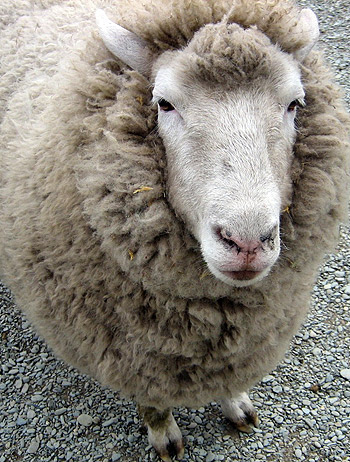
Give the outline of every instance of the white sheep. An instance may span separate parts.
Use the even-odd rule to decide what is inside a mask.
[[[311,51],[319,35],[316,16],[308,9],[300,10],[289,0],[263,1],[234,0],[122,1],[72,1],[23,2],[6,0],[2,6],[4,22],[0,44],[2,68],[1,159],[1,276],[13,291],[19,304],[59,357],[136,401],[147,426],[149,439],[163,460],[169,460],[168,445],[173,444],[180,459],[184,453],[181,433],[170,410],[178,405],[199,406],[220,399],[224,414],[243,432],[259,421],[246,391],[278,363],[307,311],[309,296],[322,255],[336,243],[339,220],[346,217],[349,119],[319,52]],[[98,35],[94,23],[95,10],[101,6],[120,26],[109,20],[104,11],[97,11]]]

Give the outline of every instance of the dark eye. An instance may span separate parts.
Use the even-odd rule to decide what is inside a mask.
[[[304,107],[304,104],[302,100],[293,100],[289,105],[287,110],[288,112],[292,112],[298,107]]]
[[[160,109],[165,112],[169,112],[175,110],[174,106],[164,99],[163,98],[159,100],[158,103]]]

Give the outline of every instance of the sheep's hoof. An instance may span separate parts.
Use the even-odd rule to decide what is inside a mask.
[[[141,408],[140,406],[139,410],[142,415],[148,431],[148,438],[150,445],[152,445],[159,456],[164,462],[171,462],[171,454],[175,455],[178,460],[182,460],[184,456],[184,447],[181,432],[170,410],[160,412],[153,408]]]
[[[165,428],[161,429],[153,429],[148,426],[148,436],[149,442],[154,448],[164,462],[171,462],[171,458],[170,454],[174,454],[178,460],[182,460],[184,456],[184,447],[181,433],[172,415],[170,425]]]
[[[163,443],[160,448],[157,448],[153,443],[153,446],[156,451],[164,462],[171,462],[172,460],[170,454],[174,454],[177,459],[178,460],[182,460],[184,456],[184,444],[183,446],[182,438],[180,436],[180,440],[170,440],[169,437],[166,437],[165,446],[165,448]],[[152,445],[151,440],[149,436],[149,440]]]
[[[257,413],[251,401],[246,393],[241,393],[237,398],[233,399],[224,399],[220,401],[220,402],[224,416],[229,419],[238,430],[245,433],[252,433],[252,426],[257,427],[259,426],[259,421]]]

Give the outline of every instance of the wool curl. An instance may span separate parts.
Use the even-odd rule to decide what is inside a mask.
[[[290,31],[297,23],[299,9],[290,1],[175,0],[171,2],[124,0],[115,7],[112,1],[3,1],[4,23],[0,40],[2,85],[0,92],[1,108],[1,215],[0,248],[2,257],[0,274],[15,294],[17,302],[59,357],[141,404],[162,409],[177,405],[200,406],[217,398],[231,397],[249,388],[276,365],[307,312],[311,289],[324,253],[332,249],[337,241],[339,221],[347,218],[349,153],[348,132],[350,124],[338,90],[320,52],[313,50],[300,67],[308,105],[299,111],[297,137],[292,168],[293,195],[290,207],[281,217],[282,254],[272,271],[263,281],[249,288],[233,288],[207,274],[198,244],[166,199],[166,154],[156,131],[156,111],[152,104],[149,80],[111,57],[98,37],[93,18],[95,8],[102,7],[119,23],[147,40],[155,53],[181,48],[187,44],[201,27],[211,23],[234,24],[247,28],[254,26],[284,51],[291,53],[303,45],[303,36],[290,40]],[[231,58],[206,52],[210,63]],[[195,51],[200,54],[200,41]]]

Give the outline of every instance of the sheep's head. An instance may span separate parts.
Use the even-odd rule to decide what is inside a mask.
[[[102,12],[97,15],[100,32],[108,48],[127,64],[150,78],[153,85],[153,98],[158,107],[159,132],[166,150],[168,170],[168,197],[174,209],[200,243],[203,257],[212,273],[221,280],[234,286],[246,286],[259,281],[268,274],[280,253],[279,219],[281,214],[291,201],[292,188],[290,170],[296,133],[295,122],[297,107],[304,104],[304,92],[300,76],[299,61],[305,57],[318,37],[317,21],[311,10],[302,10],[297,31],[310,35],[305,45],[293,55],[285,53],[256,28],[245,29],[235,24],[208,25],[198,31],[185,49],[167,52],[154,56],[142,39],[109,21]]]

